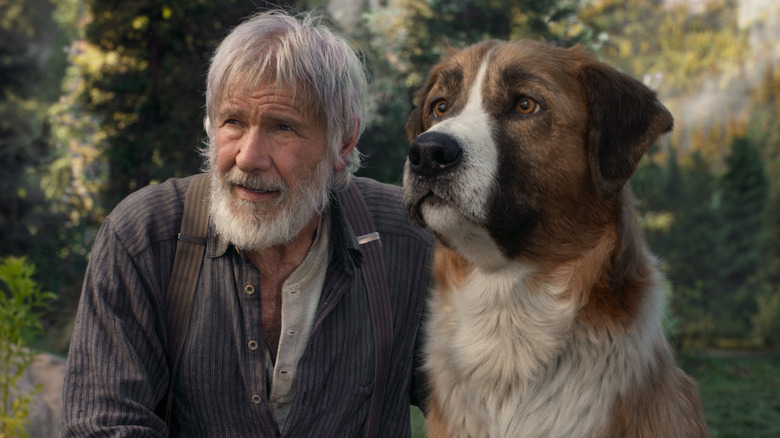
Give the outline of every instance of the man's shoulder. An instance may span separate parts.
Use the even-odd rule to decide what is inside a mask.
[[[402,206],[401,202],[402,196],[402,190],[400,186],[381,182],[371,178],[365,177],[359,177],[355,176],[353,179],[367,203],[371,200],[372,201],[389,203],[393,205]]]
[[[171,178],[162,183],[148,185],[130,194],[121,201],[108,216],[115,219],[119,216],[124,217],[149,218],[162,215],[164,216],[181,212],[187,187],[192,177],[184,178]]]
[[[130,194],[119,203],[106,218],[106,222],[121,239],[129,246],[132,253],[133,246],[138,252],[154,241],[168,240],[175,239],[180,227],[185,195],[187,188],[192,177],[184,178],[171,178],[160,184],[153,184],[142,188]]]
[[[430,232],[413,222],[407,215],[403,205],[402,188],[397,185],[380,182],[371,178],[359,177],[353,178],[365,201],[377,229],[381,233],[401,234],[427,242],[431,240]]]

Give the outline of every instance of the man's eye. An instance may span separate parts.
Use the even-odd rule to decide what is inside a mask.
[[[224,122],[225,125],[238,125],[240,122],[236,119],[235,119],[229,118],[231,119],[226,119]]]

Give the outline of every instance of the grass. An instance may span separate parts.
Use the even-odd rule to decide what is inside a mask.
[[[697,380],[704,402],[705,414],[712,438],[759,438],[780,437],[780,352],[768,353],[719,351],[700,355],[682,360],[681,365],[689,374]],[[425,438],[424,419],[421,413],[415,406],[411,408],[412,438]]]
[[[770,353],[760,353],[716,352],[682,362],[684,367],[698,382],[704,403],[706,417],[712,438],[750,438],[780,437],[780,352]]]

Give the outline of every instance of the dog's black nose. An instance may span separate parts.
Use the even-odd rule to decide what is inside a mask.
[[[414,140],[410,147],[408,155],[410,170],[418,175],[430,177],[453,168],[462,160],[462,149],[454,139],[450,136],[439,132],[428,132],[420,135]]]

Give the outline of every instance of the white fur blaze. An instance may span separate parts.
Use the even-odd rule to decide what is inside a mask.
[[[488,204],[492,199],[492,191],[495,184],[495,177],[498,166],[498,152],[492,136],[493,121],[484,108],[482,91],[487,69],[488,53],[469,92],[467,104],[460,114],[436,124],[427,131],[445,133],[453,137],[460,145],[463,151],[463,161],[458,171],[457,184],[458,207],[471,220],[484,221],[489,210]],[[422,211],[427,222],[434,230],[440,226],[446,226],[452,222],[447,212],[438,212],[436,208],[427,208]],[[439,213],[445,217],[438,218]]]

